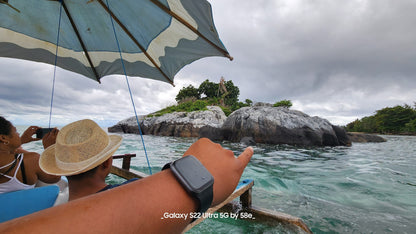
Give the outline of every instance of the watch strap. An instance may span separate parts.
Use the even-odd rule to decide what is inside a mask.
[[[170,163],[166,163],[162,168],[162,171],[170,168],[170,167],[172,163],[173,162],[168,162]]]
[[[212,203],[213,199],[213,183],[212,185],[202,193],[196,193],[196,197],[199,201],[199,206],[198,213],[202,216],[204,212],[208,210],[210,207]]]
[[[202,215],[202,213],[209,209],[212,203],[213,197],[213,182],[212,184],[203,191],[202,191],[198,193],[194,191],[187,191],[188,193],[189,194],[193,197],[199,201],[199,207],[197,211],[199,213]],[[185,184],[184,186],[185,181],[181,181],[181,180],[180,176],[176,175],[175,172],[177,170],[172,170],[172,172],[176,178],[186,190],[187,190]],[[172,162],[168,163],[163,166],[162,170],[170,169],[175,161]],[[183,158],[188,157],[192,157],[194,158],[200,163],[198,159],[191,155],[188,155],[177,160],[183,160]],[[204,168],[202,169],[206,170],[206,169],[201,163],[200,165]]]

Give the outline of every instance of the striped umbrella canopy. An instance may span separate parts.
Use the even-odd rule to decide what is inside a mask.
[[[137,76],[173,83],[174,76],[181,68],[190,63],[201,58],[211,56],[224,56],[232,59],[220,39],[212,19],[211,5],[205,0],[0,0],[0,56],[41,62],[51,64],[83,75],[99,82],[102,77],[113,74],[125,74],[129,76]]]

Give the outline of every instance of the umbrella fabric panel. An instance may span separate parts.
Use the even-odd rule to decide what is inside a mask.
[[[54,64],[55,58],[56,44],[59,20],[59,11],[60,3],[53,1],[42,1],[29,0],[25,1],[8,1],[15,7],[19,9],[20,13],[7,6],[4,4],[0,4],[0,56],[7,57],[24,59],[47,63]],[[77,69],[77,72],[87,76],[92,76],[91,72],[83,64],[87,64],[85,57],[81,52],[82,48],[79,41],[71,40],[72,44],[65,46],[72,50],[80,52],[75,59],[64,59],[70,62],[65,64],[64,69],[73,70]],[[63,19],[61,28],[68,28],[69,23],[65,23],[65,19]],[[68,35],[68,29],[63,31]],[[75,53],[72,57],[76,56]],[[65,44],[63,41],[61,44]]]
[[[210,3],[206,1],[184,0],[180,0],[185,7],[190,16],[195,20],[198,26],[198,30],[209,40],[224,51],[228,51],[227,50],[222,42],[219,37],[219,35],[214,24],[212,10]]]
[[[8,29],[44,41],[52,43],[52,44],[56,42],[59,14],[59,9],[60,3],[53,1],[41,1],[31,0],[21,1],[23,0],[15,1],[10,0],[9,2],[21,12],[16,11],[4,4],[0,4],[0,15],[1,19],[0,23],[0,27]],[[1,37],[2,41],[7,38]]]
[[[8,29],[52,44],[56,43],[59,20],[59,15],[60,3],[56,1],[42,0],[16,0],[10,1],[16,8],[20,10],[20,13],[10,8],[3,4],[0,4],[0,14],[1,18],[0,27]],[[87,0],[66,0],[65,3],[83,40],[89,51],[106,51],[119,52],[115,41],[110,16],[97,1],[91,1],[89,4]],[[116,5],[110,2],[110,8],[124,24],[128,27],[138,41],[146,48],[153,38],[154,38],[170,25],[170,16],[169,16],[148,0],[118,0]],[[59,46],[74,51],[84,51],[80,45],[69,20],[65,13],[63,13],[60,28],[60,37]],[[137,53],[138,49],[118,26],[117,31],[122,50],[124,52],[133,53]]]
[[[184,66],[200,58],[208,56],[223,56],[228,53],[219,38],[212,20],[211,6],[204,0],[165,0],[157,1],[181,18],[177,20],[150,0],[109,0],[109,9],[114,15],[114,26],[126,68],[127,75],[144,77],[171,82],[175,74]],[[112,74],[124,74],[121,63],[110,15],[98,1],[78,0],[64,0],[66,6],[91,61],[89,61],[70,20],[64,10],[61,19],[57,66],[86,76],[95,79]],[[36,0],[8,0],[11,5],[21,11],[20,13],[4,4],[0,4],[0,56],[24,59],[53,64],[55,60],[56,41],[58,28],[60,3],[56,1]],[[187,25],[200,31],[196,32],[183,24],[180,20],[185,20]],[[200,37],[210,39],[210,44]],[[218,46],[223,52],[215,48],[211,44]],[[142,49],[148,53],[143,53]]]
[[[121,0],[117,1],[109,1],[109,8],[117,17],[120,21],[145,49],[147,50],[152,40],[162,33],[165,29],[169,27],[170,23],[172,17],[164,12],[157,6],[149,0]],[[116,23],[117,35],[123,36],[122,40],[119,40],[123,52],[132,53],[137,53],[138,47],[132,43],[130,38],[126,34]],[[136,5],[140,7],[128,7],[132,5]],[[111,22],[107,25],[111,27]],[[109,20],[109,16],[107,12],[107,17]],[[110,33],[113,34],[112,28]]]

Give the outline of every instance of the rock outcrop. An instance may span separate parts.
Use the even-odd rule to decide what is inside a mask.
[[[257,105],[253,107],[244,107],[234,112],[227,118],[221,109],[216,106],[210,106],[208,111],[184,112],[169,113],[159,117],[141,117],[141,129],[143,134],[147,134],[163,136],[194,137],[206,137],[217,141],[228,140],[234,142],[240,142],[247,145],[254,145],[255,143],[300,145],[309,146],[328,146],[351,145],[351,141],[343,128],[330,124],[327,120],[317,117],[311,117],[301,112],[282,107],[273,107],[270,105]],[[107,130],[110,132],[138,133],[137,120],[133,117],[122,121]]]
[[[327,146],[350,145],[348,138],[344,129],[333,125],[327,120],[317,117],[311,117],[301,112],[282,107],[260,106],[253,107],[244,107],[232,113],[225,122],[222,128],[222,132],[224,139],[239,143],[243,138],[248,137],[253,138],[255,142],[259,143],[274,144],[285,144],[311,146]]]
[[[139,129],[137,126],[137,121],[135,116],[128,118],[120,121],[115,125],[111,127],[108,127],[108,132],[117,132],[128,133],[139,134]],[[145,116],[138,116],[139,122],[141,122],[144,120]]]
[[[221,108],[217,106],[208,106],[208,111],[182,112],[169,113],[158,117],[149,117],[143,118],[140,122],[141,129],[143,134],[166,136],[189,137],[200,137],[200,132],[208,134],[206,137],[215,138],[214,135],[220,136],[222,134],[218,134],[217,130],[220,129],[226,119],[225,115]],[[121,121],[116,125],[107,129],[110,132],[138,133],[138,126],[134,117]]]
[[[372,134],[359,133],[355,132],[348,132],[347,134],[351,142],[365,143],[374,142],[387,142],[385,141],[387,140],[380,136]]]

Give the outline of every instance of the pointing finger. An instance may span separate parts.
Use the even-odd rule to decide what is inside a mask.
[[[253,148],[252,147],[248,147],[243,151],[244,152],[240,154],[238,158],[243,164],[244,168],[246,167],[250,160],[254,152]]]

